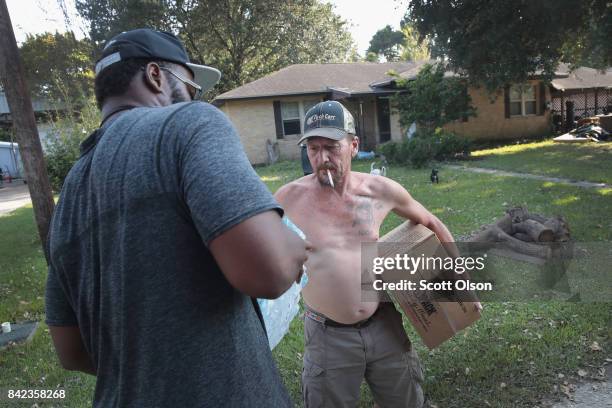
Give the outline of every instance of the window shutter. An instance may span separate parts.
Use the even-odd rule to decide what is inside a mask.
[[[463,95],[467,100],[468,92],[468,88],[467,84],[464,84],[463,91]],[[467,122],[468,120],[468,116],[466,115],[462,115],[461,121],[463,122]],[[467,108],[467,105],[466,106]]]
[[[273,101],[274,117],[276,131],[276,135],[277,139],[283,139],[284,135],[282,119],[280,101]]]
[[[544,82],[540,82],[539,87],[539,96],[540,104],[539,115],[544,115],[546,108],[546,95]]]
[[[508,85],[504,87],[504,104],[505,114],[505,118],[510,118],[510,85],[509,87]]]

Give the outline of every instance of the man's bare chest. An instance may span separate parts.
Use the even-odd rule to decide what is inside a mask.
[[[316,245],[342,246],[378,240],[380,225],[385,216],[387,211],[382,203],[373,197],[362,195],[341,198],[335,197],[320,197],[316,200],[309,200],[306,196],[296,202],[289,214],[304,231],[312,243]]]

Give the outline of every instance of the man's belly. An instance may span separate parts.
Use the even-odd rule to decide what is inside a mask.
[[[361,264],[360,245],[353,249],[329,249],[317,250],[311,253],[307,262],[308,283],[303,292],[304,301],[312,309],[340,323],[351,324],[368,318],[376,311],[379,302],[362,302],[361,280]]]

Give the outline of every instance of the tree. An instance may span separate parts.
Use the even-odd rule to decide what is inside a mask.
[[[47,33],[26,36],[26,41],[20,46],[20,53],[24,63],[25,75],[31,91],[35,95],[49,99],[59,100],[67,92],[72,98],[77,98],[84,94],[90,94],[92,89],[93,72],[92,50],[91,43],[87,40],[77,40],[72,32],[62,33]]]
[[[209,1],[183,0],[170,0],[158,2],[147,0],[78,0],[77,7],[78,12],[93,25],[90,34],[97,44],[121,31],[145,25],[153,28],[171,30],[182,37],[192,58],[196,62],[214,66],[222,71],[223,76],[217,92],[228,90],[268,74],[290,64],[340,62],[354,58],[352,37],[348,31],[347,23],[334,13],[331,5],[314,0],[292,0],[280,2],[272,2],[264,0],[213,0]],[[138,11],[147,8],[151,3],[164,4],[159,7],[155,6],[143,17]],[[122,15],[120,19],[107,18],[107,15]]]
[[[370,52],[377,54],[379,56],[384,56],[387,61],[397,61],[399,58],[401,47],[404,42],[404,32],[393,30],[391,26],[387,25],[382,29],[378,30],[371,39],[369,47],[367,51],[369,55]]]
[[[411,80],[403,79],[396,75],[396,83],[399,88],[408,91],[399,93],[393,98],[399,113],[401,126],[407,129],[412,123],[416,122],[417,126],[429,133],[449,122],[475,115],[475,110],[471,105],[471,99],[467,92],[467,87],[464,79],[459,77],[445,77],[445,69],[444,64],[425,64],[421,69],[415,79]]]
[[[404,35],[404,41],[401,54],[401,60],[412,61],[416,61],[429,60],[431,57],[429,47],[429,41],[426,37],[422,40],[419,39],[419,34],[413,26],[409,24],[404,24],[402,27],[402,31]]]
[[[35,219],[43,249],[46,247],[49,226],[54,207],[54,202],[48,178],[45,169],[45,163],[36,125],[34,113],[25,78],[23,66],[18,50],[7,6],[5,0],[0,0],[0,83],[5,91],[9,108],[14,126],[16,140],[19,144],[19,150],[22,158],[29,191],[32,199]]]
[[[89,31],[90,37],[97,50],[110,38],[124,31],[142,27],[146,27],[161,30],[170,31],[172,27],[172,15],[169,8],[178,3],[177,8],[182,3],[186,3],[191,1],[145,0],[76,0],[76,8],[78,12],[89,24]],[[65,0],[57,0],[61,3],[65,3]]]
[[[435,56],[443,55],[452,69],[467,73],[471,82],[483,84],[491,91],[510,83],[523,83],[532,75],[541,73],[546,80],[551,80],[559,62],[568,62],[577,65],[584,64],[599,68],[612,65],[612,4],[607,0],[540,0],[536,1],[520,0],[515,1],[445,0],[433,2],[429,0],[413,0],[408,7],[405,19],[415,25],[421,37],[432,36],[435,46]]]

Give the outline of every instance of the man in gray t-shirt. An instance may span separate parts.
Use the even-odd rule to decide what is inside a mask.
[[[282,211],[249,164],[234,128],[219,110],[202,102],[174,103],[191,100],[190,87],[210,87],[197,68],[186,64],[186,52],[173,35],[149,30],[136,30],[121,34],[109,42],[96,69],[96,95],[103,114],[103,126],[82,143],[81,156],[66,178],[51,224],[48,250],[50,262],[46,293],[46,318],[60,361],[66,369],[83,371],[97,376],[93,405],[103,407],[290,407],[291,402],[275,367],[254,297],[276,298],[298,278],[306,255],[306,244],[281,224]],[[146,49],[149,57],[139,55]]]

